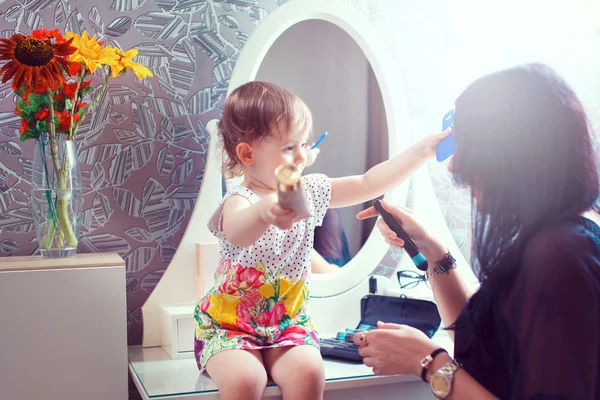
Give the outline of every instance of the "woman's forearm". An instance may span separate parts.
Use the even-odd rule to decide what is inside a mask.
[[[446,400],[497,400],[498,398],[491,393],[475,380],[468,372],[461,368],[460,368],[455,372],[452,384],[452,388],[450,393]],[[429,382],[433,373],[443,367],[446,363],[450,361],[450,357],[446,354],[441,354],[433,360],[428,369],[427,380]]]
[[[428,279],[433,292],[435,301],[442,319],[443,325],[447,327],[453,324],[471,296],[472,292],[463,276],[455,269],[451,269],[448,274],[442,273],[434,273],[435,263],[442,260],[447,253],[447,249],[437,243],[436,245],[426,251],[425,257],[429,260]],[[449,331],[450,336],[454,339],[453,331]]]

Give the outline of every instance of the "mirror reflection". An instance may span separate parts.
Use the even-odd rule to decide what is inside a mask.
[[[360,47],[344,30],[329,22],[320,20],[305,20],[289,28],[276,40],[265,56],[256,76],[256,80],[268,81],[283,86],[301,97],[313,113],[313,140],[317,140],[323,132],[328,131],[328,137],[319,145],[320,153],[315,163],[306,169],[305,173],[324,173],[332,177],[360,174],[389,157],[387,124],[381,93],[371,66]],[[355,218],[357,213],[369,205],[365,204],[341,209],[330,209],[327,213],[322,227],[316,228],[314,249],[328,262],[336,266],[343,266],[358,252],[367,239],[375,223],[375,219],[360,221]]]

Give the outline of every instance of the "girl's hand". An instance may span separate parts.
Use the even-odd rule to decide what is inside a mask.
[[[421,331],[410,326],[379,322],[376,330],[354,334],[353,341],[359,348],[359,353],[362,357],[365,365],[373,368],[373,372],[378,375],[411,374],[420,376],[422,368],[419,361],[439,347]]]
[[[266,196],[261,199],[262,205],[259,212],[260,218],[267,224],[276,226],[280,229],[285,230],[290,229],[296,221],[294,212],[290,210],[284,209],[279,205],[277,195],[276,193]]]
[[[382,207],[387,211],[399,222],[406,233],[420,250],[428,260],[432,253],[437,254],[440,249],[445,250],[445,248],[422,224],[414,212],[407,208],[398,206],[393,206],[382,200]],[[404,245],[404,241],[398,237],[396,233],[390,229],[388,225],[381,218],[377,221],[376,225],[389,245],[401,249]],[[379,215],[373,206],[358,213],[356,218],[363,219],[379,216]]]
[[[435,157],[437,147],[442,140],[449,136],[451,132],[451,128],[445,129],[445,131],[427,136],[420,140],[417,145],[422,147],[425,157],[428,159]]]

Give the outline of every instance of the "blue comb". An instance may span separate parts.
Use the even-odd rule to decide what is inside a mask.
[[[315,144],[311,147],[311,150],[317,148],[321,143],[327,136],[328,135],[328,131],[325,131],[319,138]]]
[[[448,128],[451,128],[451,134],[441,141],[438,145],[436,149],[436,158],[438,162],[442,162],[454,154],[456,148],[456,144],[453,135],[453,128],[454,110],[451,110],[444,116],[442,126],[442,131],[444,131]]]

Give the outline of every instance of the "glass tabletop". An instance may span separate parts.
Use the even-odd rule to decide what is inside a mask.
[[[130,346],[129,351],[130,371],[141,384],[148,398],[176,395],[208,393],[216,393],[218,389],[213,380],[199,371],[194,358],[172,359],[165,353],[161,347],[154,347],[144,348],[140,346]],[[324,359],[324,363],[327,382],[356,379],[381,380],[389,381],[388,377],[375,376],[370,368],[364,365],[335,360]],[[445,331],[440,331],[433,337],[436,342],[450,351],[453,347],[452,342]],[[398,376],[397,382],[419,379],[417,377],[407,376],[402,377]],[[268,386],[276,386],[270,382]]]

